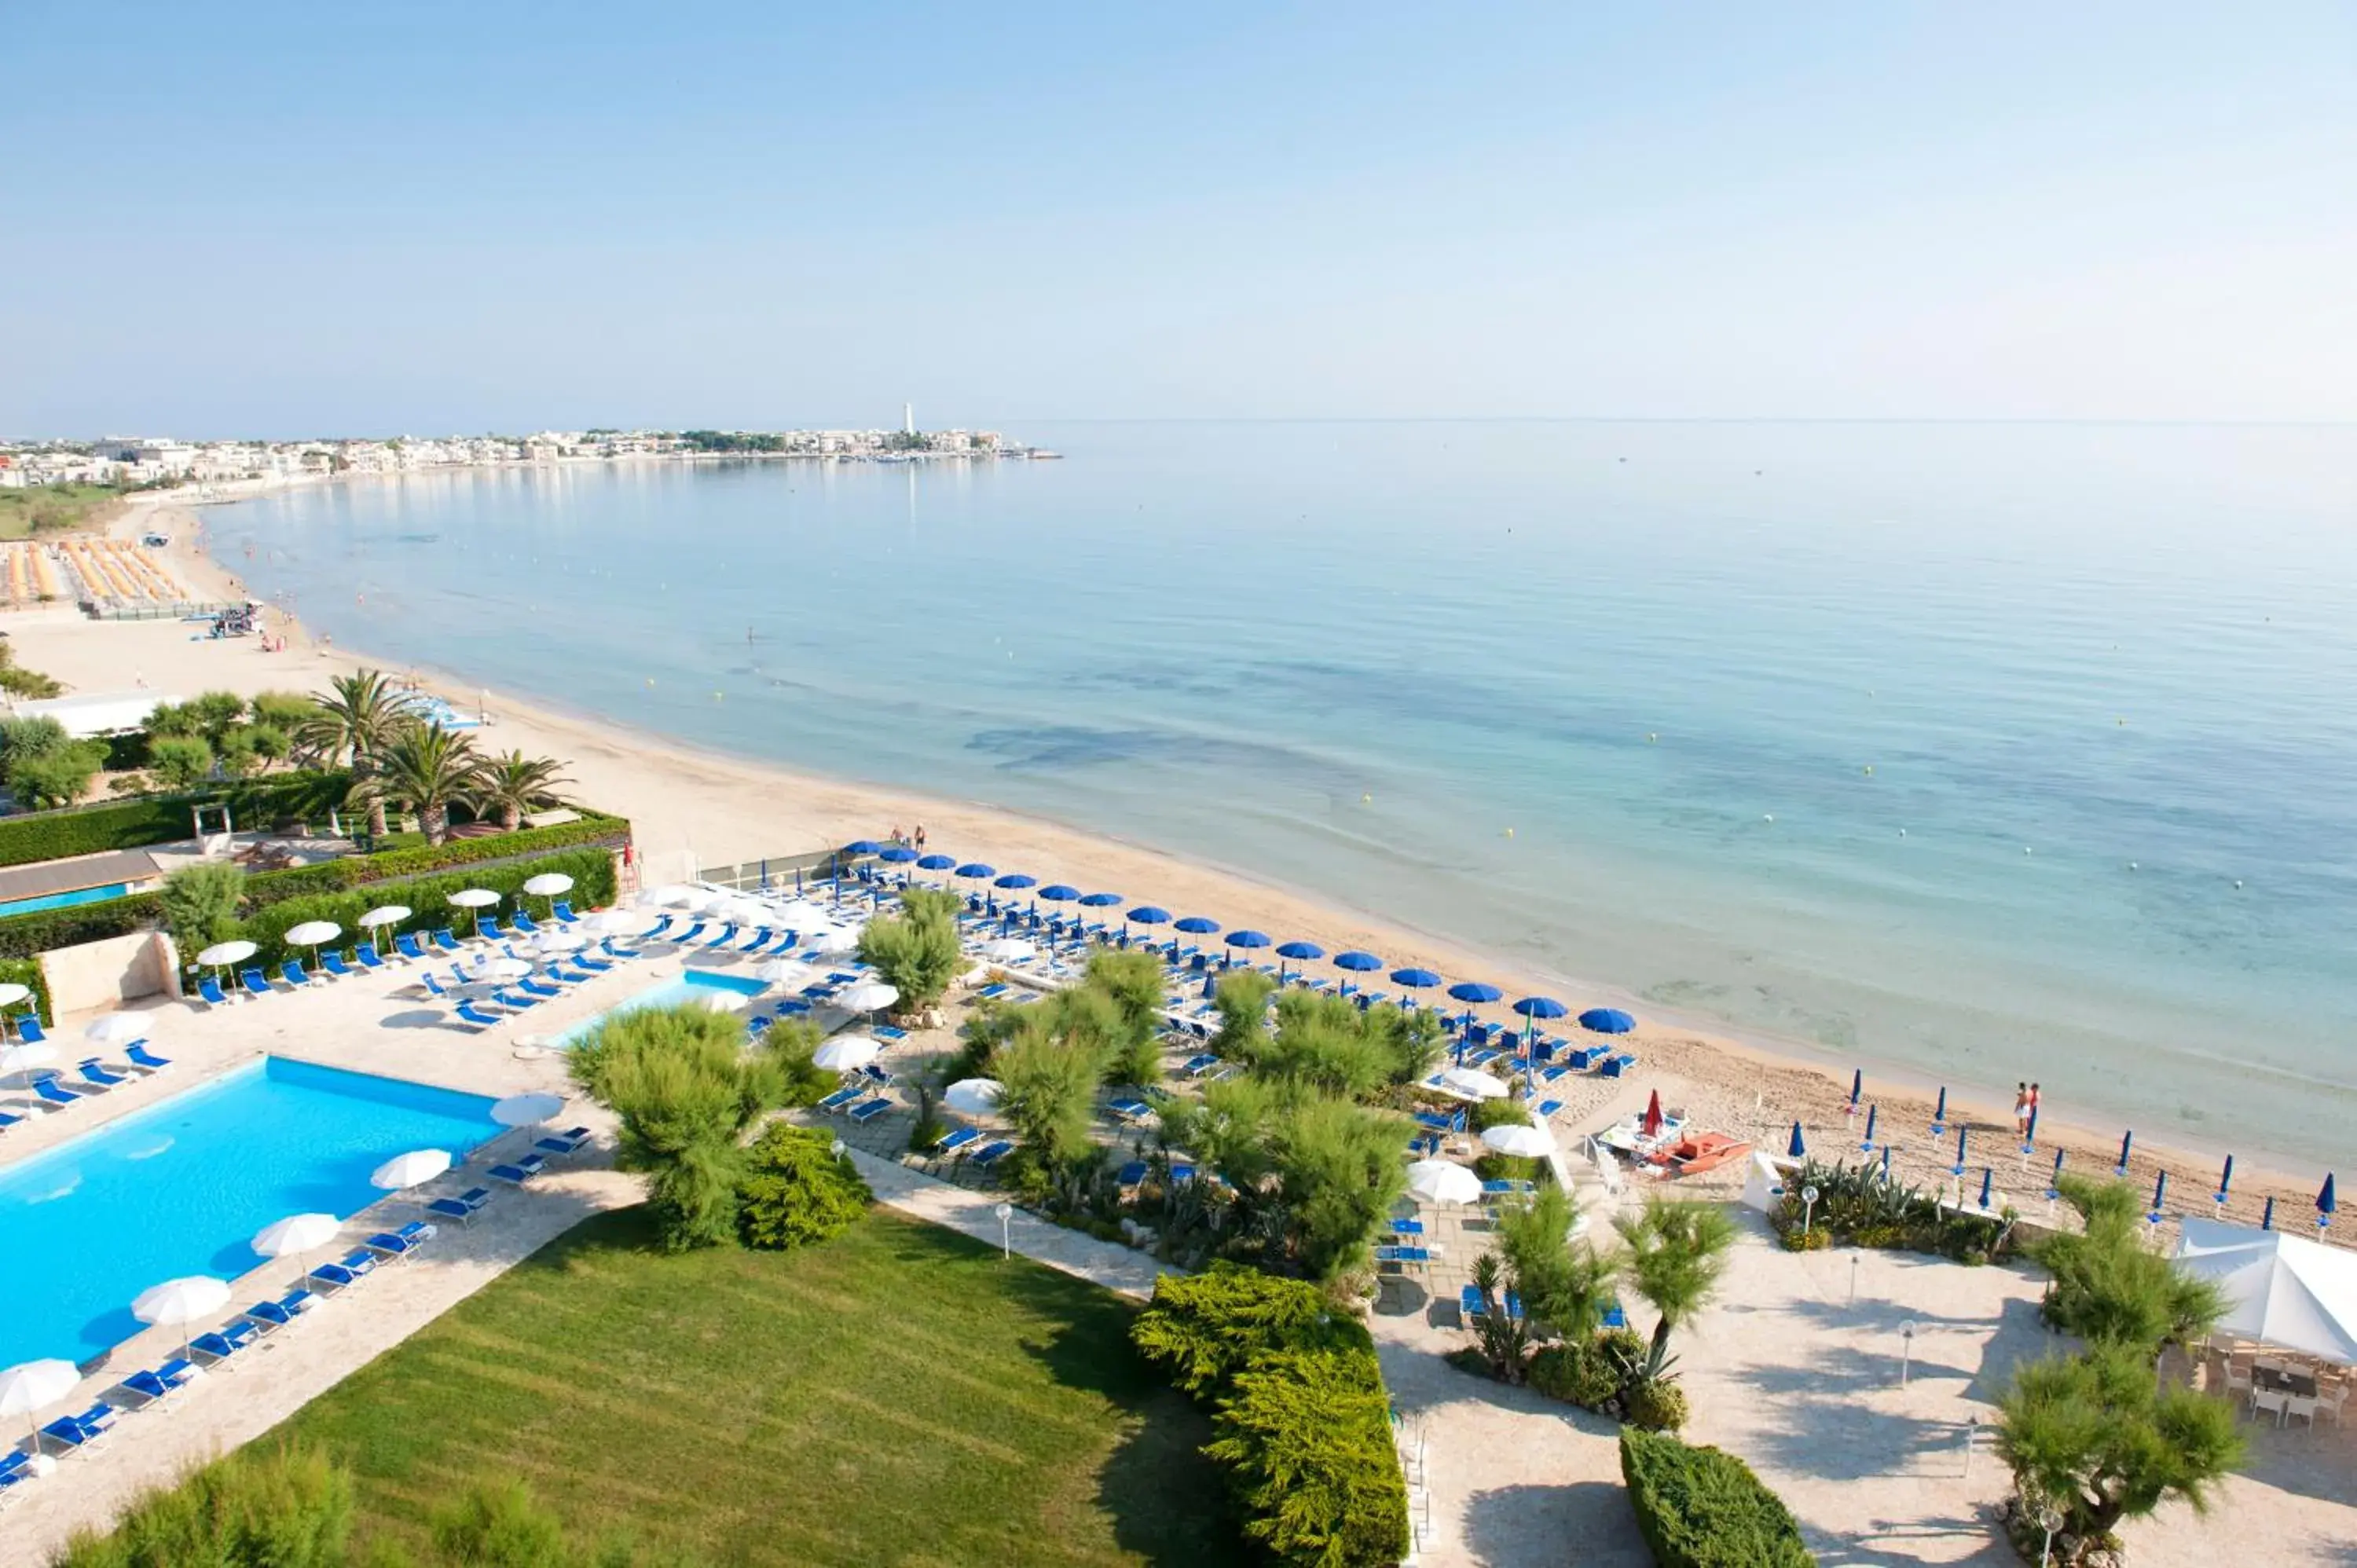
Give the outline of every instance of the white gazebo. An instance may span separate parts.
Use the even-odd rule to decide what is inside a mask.
[[[2184,1219],[2175,1262],[2188,1273],[2216,1280],[2227,1294],[2228,1309],[2217,1326],[2222,1332],[2340,1363],[2357,1363],[2357,1252],[2281,1232],[2190,1218]]]

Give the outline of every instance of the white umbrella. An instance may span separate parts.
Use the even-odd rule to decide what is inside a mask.
[[[639,897],[639,902],[644,906],[662,908],[683,908],[695,897],[697,890],[684,884],[668,884],[642,892]]]
[[[896,987],[878,982],[864,982],[851,985],[835,999],[835,1005],[852,1013],[861,1014],[872,1013],[890,1006],[899,999],[899,993]]]
[[[640,934],[651,929],[658,918],[649,911],[640,909],[611,908],[587,917],[585,921],[586,928],[598,934],[612,936],[627,936]]]
[[[63,1401],[81,1380],[80,1369],[72,1362],[60,1359],[44,1359],[17,1364],[0,1371],[0,1415],[28,1415]]]
[[[318,920],[303,922],[288,929],[284,934],[284,940],[294,945],[313,948],[337,938],[341,934],[342,928],[335,922]]]
[[[356,923],[364,929],[371,929],[398,924],[406,919],[414,912],[407,906],[389,905],[371,908],[361,916]]]
[[[277,1259],[307,1252],[332,1240],[341,1229],[341,1222],[332,1214],[314,1212],[292,1215],[266,1226],[251,1239],[250,1246],[260,1256]]]
[[[495,906],[500,901],[500,895],[490,889],[477,887],[459,890],[447,896],[447,900],[450,905],[468,909],[475,929],[479,929],[479,912],[481,908]]]
[[[209,1276],[188,1276],[165,1281],[140,1294],[132,1304],[132,1312],[138,1320],[151,1325],[184,1326],[220,1311],[229,1298],[230,1287],[226,1282]],[[184,1334],[184,1352],[191,1336]]]
[[[490,961],[484,966],[484,972],[493,976],[503,979],[519,979],[531,973],[533,969],[531,964],[522,961],[502,957]]]
[[[982,956],[996,961],[1017,963],[1028,961],[1036,956],[1038,950],[1036,945],[1027,940],[1015,938],[999,938],[982,944],[978,950]]]
[[[11,1006],[28,998],[32,993],[29,987],[20,983],[0,983],[0,1008]]]
[[[942,1102],[947,1108],[961,1114],[974,1116],[986,1116],[996,1112],[1004,1091],[1002,1083],[991,1079],[969,1079],[953,1083],[944,1091]]]
[[[55,1044],[43,1041],[22,1043],[0,1048],[0,1074],[18,1073],[49,1065],[59,1058]]]
[[[1469,1168],[1448,1162],[1426,1160],[1411,1164],[1407,1169],[1407,1191],[1421,1201],[1442,1205],[1463,1205],[1477,1202],[1481,1195],[1481,1179]]]
[[[504,1098],[494,1102],[490,1111],[490,1119],[505,1126],[515,1127],[535,1125],[548,1121],[561,1112],[566,1103],[563,1098],[548,1092],[524,1092]]]
[[[569,930],[554,929],[542,932],[533,942],[534,950],[545,955],[562,955],[578,951],[587,945],[587,938]]]
[[[102,1047],[113,1047],[148,1036],[148,1019],[145,1014],[118,1012],[104,1015],[94,1020],[83,1029],[83,1038],[91,1044]]]
[[[1461,1093],[1478,1099],[1505,1098],[1511,1090],[1505,1082],[1492,1075],[1470,1068],[1451,1068],[1439,1075],[1442,1082]]]
[[[575,880],[565,874],[548,873],[536,875],[527,880],[522,886],[523,892],[537,897],[552,897],[568,892],[575,886]]]
[[[236,964],[253,957],[260,950],[253,941],[240,939],[222,942],[207,947],[196,956],[199,964],[219,968]]]
[[[1535,1126],[1521,1124],[1500,1124],[1485,1129],[1480,1139],[1487,1147],[1502,1154],[1522,1157],[1543,1158],[1554,1151],[1554,1142],[1543,1130]]]
[[[876,1058],[882,1047],[874,1039],[859,1036],[843,1036],[828,1041],[817,1049],[813,1059],[817,1066],[829,1070],[848,1071],[866,1066]]]
[[[452,1163],[450,1154],[441,1149],[421,1149],[399,1155],[381,1165],[371,1175],[371,1185],[382,1190],[396,1191],[414,1187],[436,1178],[449,1170]]]
[[[810,948],[821,955],[839,955],[856,950],[858,945],[858,938],[855,932],[839,927],[830,927],[811,934],[806,940]]]
[[[796,989],[808,985],[820,977],[820,972],[811,966],[793,960],[781,958],[766,961],[754,968],[753,975],[774,986]]]

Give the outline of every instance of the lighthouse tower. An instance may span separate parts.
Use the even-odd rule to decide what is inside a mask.
[[[916,431],[913,417],[913,404],[904,403],[904,434],[914,435]]]

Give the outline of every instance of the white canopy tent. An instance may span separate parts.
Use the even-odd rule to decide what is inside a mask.
[[[2357,1363],[2357,1253],[2285,1233],[2189,1218],[2183,1220],[2176,1261],[2187,1272],[2216,1280],[2228,1294],[2229,1309],[2218,1326],[2221,1331],[2341,1363]]]

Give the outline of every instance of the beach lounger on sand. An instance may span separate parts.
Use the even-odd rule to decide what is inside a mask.
[[[311,977],[297,960],[289,958],[282,962],[280,972],[282,979],[291,985],[299,988],[310,983]]]
[[[386,963],[373,944],[364,942],[357,945],[354,950],[355,960],[361,968],[372,971],[385,969]]]
[[[339,978],[350,976],[357,972],[344,961],[339,952],[332,950],[322,950],[319,956],[320,966],[329,974]]]
[[[501,1016],[479,1008],[471,1000],[461,1000],[454,1009],[456,1018],[479,1029],[492,1027],[503,1021]]]
[[[229,998],[222,992],[217,981],[212,976],[204,976],[199,981],[198,991],[199,997],[210,1006],[219,1007],[228,1005]]]
[[[494,1178],[522,1187],[545,1170],[545,1160],[538,1155],[526,1155],[516,1161],[491,1165],[486,1174]]]
[[[271,986],[258,968],[249,968],[240,972],[240,983],[248,993],[258,996],[268,996],[273,994]]]
[[[419,945],[418,936],[414,933],[400,933],[394,940],[395,950],[403,958],[420,962],[426,961],[426,955]]]
[[[536,922],[533,921],[526,911],[520,909],[511,918],[511,922],[515,931],[527,935],[538,934],[540,928]]]
[[[243,1316],[274,1330],[289,1326],[316,1302],[317,1296],[308,1289],[298,1289],[277,1300],[259,1302],[245,1310]]]
[[[102,1402],[80,1416],[59,1417],[40,1428],[35,1440],[37,1447],[43,1452],[56,1454],[70,1453],[95,1444],[113,1425],[116,1412]]]
[[[447,953],[456,953],[461,950],[462,945],[447,927],[435,929],[431,934],[431,940],[436,948]]]
[[[370,1251],[388,1259],[405,1259],[435,1237],[436,1228],[425,1221],[410,1221],[395,1231],[380,1232],[368,1237],[363,1244]]]
[[[500,991],[493,993],[490,1000],[498,1005],[514,1012],[521,1012],[540,1004],[543,998],[536,994],[518,995],[507,991]]]
[[[19,1036],[23,1042],[38,1044],[46,1041],[46,1034],[36,1013],[28,1011],[16,1021]]]
[[[554,901],[553,908],[554,918],[562,924],[570,925],[577,922],[579,918],[571,908],[568,900],[559,899]]]

